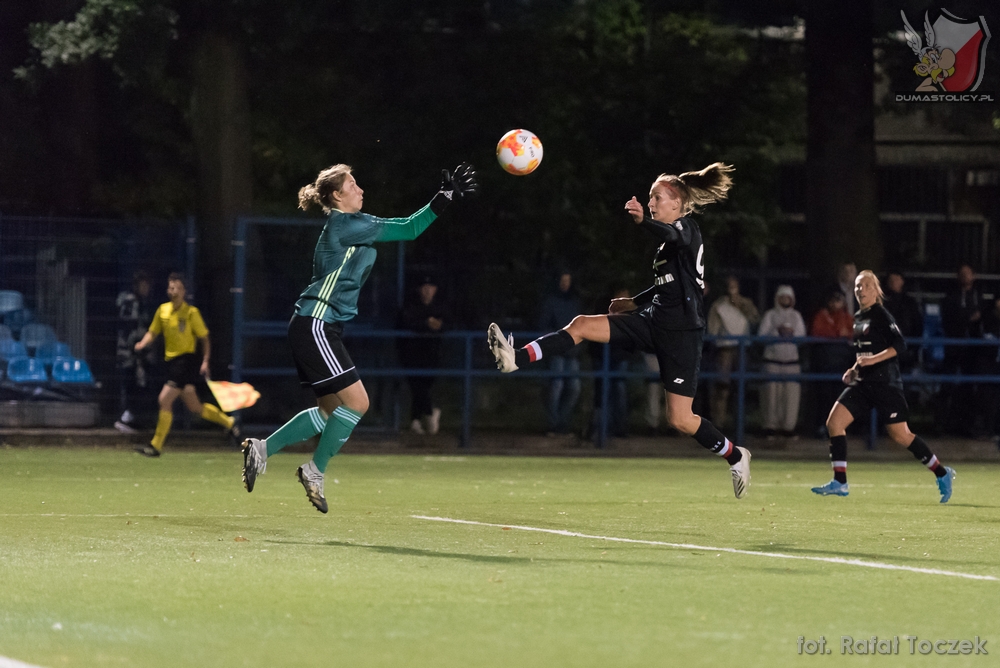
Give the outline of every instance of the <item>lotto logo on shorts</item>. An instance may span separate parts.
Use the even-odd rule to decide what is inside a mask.
[[[684,380],[681,378],[675,378],[673,382],[676,384],[683,384]]]

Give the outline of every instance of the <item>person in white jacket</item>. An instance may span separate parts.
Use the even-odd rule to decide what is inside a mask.
[[[771,381],[764,384],[762,396],[763,412],[763,426],[769,437],[779,434],[794,438],[801,397],[801,385],[796,382]],[[762,336],[801,337],[806,336],[806,328],[802,315],[794,308],[795,296],[793,288],[788,285],[781,285],[776,289],[773,308],[766,311],[761,321],[758,333]],[[792,342],[778,342],[766,346],[763,353],[765,374],[797,374],[801,372],[798,345]]]

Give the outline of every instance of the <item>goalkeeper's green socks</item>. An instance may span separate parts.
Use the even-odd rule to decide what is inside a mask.
[[[320,472],[325,472],[329,461],[342,447],[345,442],[349,439],[350,435],[362,416],[363,415],[344,406],[338,406],[330,417],[324,429],[318,446],[313,456],[313,461]]]
[[[317,406],[300,412],[266,439],[268,457],[290,445],[304,441],[322,432],[326,426],[326,421]]]

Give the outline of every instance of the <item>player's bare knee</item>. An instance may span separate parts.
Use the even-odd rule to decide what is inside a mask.
[[[585,338],[587,323],[586,316],[580,315],[576,315],[573,319],[564,329],[573,337],[574,342],[578,343]]]
[[[693,415],[679,416],[670,415],[668,419],[670,425],[678,431],[686,435],[693,435],[697,430],[700,425],[700,419]]]

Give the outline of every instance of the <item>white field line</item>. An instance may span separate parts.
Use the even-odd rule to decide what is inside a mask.
[[[922,568],[845,558],[808,556],[705,546],[700,545],[593,535],[570,531],[504,524],[489,523],[449,518],[418,515],[410,515],[414,519],[470,525],[504,528],[605,541],[658,546],[682,549],[729,553],[781,559],[813,561],[870,568],[901,571],[963,578],[977,580],[1000,581],[997,577],[926,568]]]
[[[0,657],[0,668],[39,668],[39,667],[21,662],[1,656]]]

